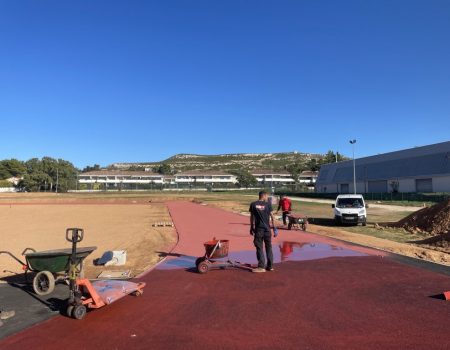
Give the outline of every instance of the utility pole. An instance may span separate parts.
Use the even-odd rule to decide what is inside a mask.
[[[57,166],[57,170],[56,183],[56,193],[58,193],[59,177],[59,169]]]
[[[356,173],[355,156],[355,149],[356,139],[354,139],[349,141],[351,145],[352,143],[353,159],[353,178],[354,194],[356,194]]]

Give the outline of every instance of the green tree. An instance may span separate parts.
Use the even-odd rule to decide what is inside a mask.
[[[7,179],[11,177],[19,177],[25,174],[26,170],[26,168],[23,162],[16,159],[6,159],[8,160],[4,160],[0,161],[0,179]]]
[[[286,166],[286,169],[290,174],[296,183],[300,182],[299,181],[299,176],[301,173],[301,172],[305,170],[305,166],[303,164],[295,163],[293,164],[288,164],[290,165]]]
[[[158,174],[168,175],[172,174],[172,169],[169,164],[165,163],[163,163],[158,167],[156,172],[160,173]]]
[[[312,171],[319,171],[321,166],[321,165],[326,164],[347,160],[349,159],[345,157],[341,154],[339,152],[335,153],[333,151],[329,150],[323,157],[324,158],[313,158],[309,161],[307,163],[307,168]]]
[[[239,187],[244,188],[254,187],[258,185],[258,182],[255,176],[254,176],[247,170],[241,169],[239,170],[235,170],[231,172],[235,175],[236,175],[237,179],[237,183]]]
[[[26,173],[18,186],[29,191],[39,191],[43,190],[65,192],[71,188],[75,188],[75,185],[77,170],[72,163],[62,159],[56,159],[49,157],[45,157],[41,159],[33,158],[25,162]]]
[[[307,166],[309,170],[314,171],[318,171],[320,168],[321,163],[318,160],[314,158],[309,161],[308,160]]]
[[[37,172],[29,173],[25,174],[23,178],[19,183],[19,187],[28,191],[34,192],[44,190],[48,190],[51,185],[52,179],[48,175],[41,171],[35,171]]]
[[[97,171],[100,170],[100,165],[96,164],[92,165],[94,166],[89,166],[89,165],[84,168],[83,167],[82,173],[93,171]]]
[[[334,153],[333,151],[329,150],[325,155],[323,159],[320,162],[321,164],[325,164],[337,162],[345,160],[347,160],[347,158],[342,155],[338,152]]]
[[[9,181],[5,180],[0,180],[0,188],[5,187],[13,187],[13,186]]]

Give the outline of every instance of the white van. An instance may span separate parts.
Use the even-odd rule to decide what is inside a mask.
[[[367,213],[366,209],[369,207],[365,203],[363,196],[359,194],[349,194],[345,195],[339,195],[337,196],[335,204],[331,204],[334,211],[334,215],[335,221],[337,225],[344,224],[356,224],[360,223],[364,226],[366,226],[367,218]]]

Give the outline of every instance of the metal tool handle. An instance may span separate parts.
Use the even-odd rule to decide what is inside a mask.
[[[32,252],[35,253],[36,251],[35,249],[31,248],[25,248],[21,254],[23,256],[27,254],[28,252]]]
[[[73,243],[77,243],[82,241],[84,236],[84,230],[80,228],[69,228],[67,229],[66,230],[66,240]]]

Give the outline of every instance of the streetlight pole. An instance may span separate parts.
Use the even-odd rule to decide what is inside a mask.
[[[353,159],[353,178],[354,194],[356,194],[356,173],[355,156],[355,149],[356,139],[354,139],[349,141],[351,145],[352,143]]]
[[[58,193],[59,179],[59,167],[57,167],[57,171],[56,182],[56,193]]]

